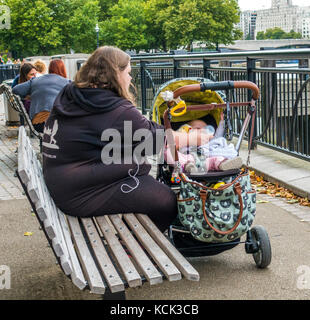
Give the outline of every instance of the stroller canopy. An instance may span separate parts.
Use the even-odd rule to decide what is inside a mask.
[[[214,82],[210,80],[205,78],[178,78],[169,81],[165,83],[158,89],[156,94],[154,97],[152,105],[152,120],[162,125],[164,112],[167,108],[167,104],[161,96],[160,93],[166,91],[174,91],[179,88],[191,84],[195,84],[205,82]],[[181,99],[185,101],[186,105],[190,105],[209,104],[213,103],[217,104],[224,103],[226,98],[225,94],[221,91],[207,91],[203,92],[193,92],[182,95]],[[212,110],[191,110],[187,112],[182,116],[172,117],[171,122],[173,123],[177,122],[182,123],[190,121],[196,119],[201,119],[209,115],[213,117],[217,125],[219,124],[222,110],[220,108],[216,108]]]

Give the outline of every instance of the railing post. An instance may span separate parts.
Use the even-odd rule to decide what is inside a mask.
[[[255,83],[256,81],[256,79],[255,74],[253,70],[255,69],[256,65],[256,60],[251,58],[247,58],[247,80],[252,82]],[[257,144],[254,139],[257,135],[257,121],[255,121],[254,128],[252,144],[250,147],[252,151],[253,150],[257,148]],[[250,90],[248,93],[248,100],[250,101],[252,97],[251,94]],[[250,133],[252,129],[251,126],[252,126],[252,122],[250,122],[248,132]],[[250,134],[248,134],[248,143],[250,143]]]
[[[309,68],[309,63],[310,59],[299,59],[298,62],[298,68]],[[300,77],[302,81],[306,80],[307,79],[307,75],[305,74],[306,75],[301,74]]]
[[[142,114],[145,115],[146,113],[146,88],[147,90],[146,81],[146,74],[145,70],[146,66],[146,61],[140,61],[140,69],[141,87],[141,102]]]
[[[210,79],[209,78],[209,69],[211,65],[211,64],[210,60],[204,59],[203,60],[203,72],[204,78]]]
[[[173,68],[174,78],[179,78],[179,68],[178,70],[179,65],[179,61],[174,59],[173,60]]]

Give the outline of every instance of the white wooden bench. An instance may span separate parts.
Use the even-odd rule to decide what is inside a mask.
[[[146,280],[152,285],[161,283],[165,278],[169,281],[175,281],[184,278],[195,281],[199,281],[199,274],[192,266],[159,230],[147,216],[142,214],[130,214],[102,216],[94,218],[79,218],[66,215],[57,208],[49,193],[43,177],[41,165],[39,161],[23,126],[19,127],[18,147],[18,164],[17,175],[22,185],[43,230],[63,271],[80,290],[87,289],[92,293],[101,294],[106,299],[118,299],[125,298],[125,288],[141,286]]]

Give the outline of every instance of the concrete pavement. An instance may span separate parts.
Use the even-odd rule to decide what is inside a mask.
[[[310,208],[294,204],[287,204],[285,200],[264,195],[258,195],[257,209],[256,225],[263,225],[267,230],[271,241],[273,257],[271,265],[265,270],[258,270],[255,266],[252,256],[246,254],[243,245],[216,256],[203,258],[193,258],[189,260],[200,272],[201,279],[198,283],[185,280],[153,286],[145,285],[141,288],[127,290],[127,299],[152,299],[156,300],[187,299],[195,300],[214,299],[239,299],[243,300],[256,299],[305,299],[310,300]],[[0,109],[0,266],[8,266],[11,272],[11,282],[10,289],[0,289],[0,300],[15,299],[27,300],[32,299],[57,299],[61,300],[78,299],[100,299],[99,296],[80,291],[66,277],[55,263],[56,259],[48,246],[43,232],[39,230],[39,224],[31,212],[30,206],[24,195],[14,172],[17,165],[16,149],[17,143],[16,129],[4,127],[4,117]],[[310,177],[310,163],[258,146],[257,150],[252,151],[251,168],[268,179],[276,181],[300,195],[310,197],[310,184],[306,182]],[[241,151],[242,158],[246,159],[245,143]],[[32,232],[32,236],[24,236],[24,232]],[[33,138],[33,144],[37,146],[37,140]]]
[[[256,150],[252,150],[250,159],[251,159],[249,167],[254,170],[255,170],[256,174],[264,176],[265,180],[278,184],[292,191],[299,196],[310,199],[310,162],[280,152],[269,148],[263,147],[259,145]],[[247,148],[247,144],[244,140],[241,147],[240,154],[245,162],[246,161],[248,152]]]

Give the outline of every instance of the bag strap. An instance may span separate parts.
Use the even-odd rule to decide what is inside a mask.
[[[234,191],[238,196],[240,206],[240,210],[239,214],[238,219],[235,224],[232,228],[226,231],[223,231],[219,230],[213,226],[210,222],[208,217],[206,213],[205,207],[207,196],[208,195],[206,191],[206,190],[201,189],[200,192],[200,197],[202,201],[202,207],[203,213],[205,220],[211,229],[212,229],[216,232],[222,235],[226,235],[231,233],[237,228],[241,221],[243,213],[243,203],[241,193],[242,189],[240,183],[236,183],[234,186]]]

